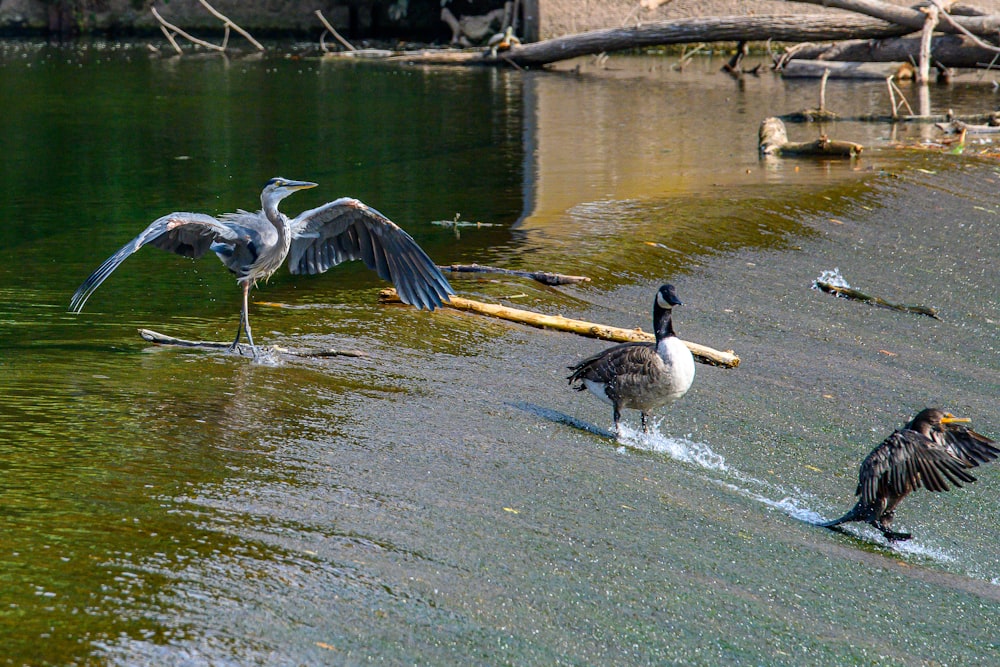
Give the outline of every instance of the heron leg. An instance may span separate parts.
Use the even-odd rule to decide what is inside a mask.
[[[257,351],[252,339],[248,313],[248,296],[251,285],[249,280],[242,285],[243,293],[243,299],[239,325],[237,331],[236,337],[233,343],[230,347],[230,351],[237,351],[241,333],[245,331],[254,357],[257,357]]]
[[[613,407],[613,418],[614,426],[616,433],[620,433],[620,427],[621,413],[619,408],[616,403]]]
[[[641,418],[641,427],[643,433],[649,433],[647,415],[645,411],[640,412]]]

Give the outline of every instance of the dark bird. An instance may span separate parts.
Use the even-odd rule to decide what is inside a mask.
[[[235,350],[244,330],[255,358],[258,354],[252,339],[248,313],[248,291],[260,279],[267,279],[287,260],[292,274],[319,274],[344,261],[361,259],[383,279],[394,283],[402,302],[432,311],[454,293],[448,282],[434,263],[408,234],[385,216],[356,199],[341,198],[306,211],[291,220],[277,209],[282,199],[299,190],[315,187],[316,183],[278,178],[268,180],[261,194],[261,210],[253,213],[241,210],[216,217],[200,213],[174,212],[157,219],[135,238],[110,257],[80,286],[71,299],[70,312],[79,313],[90,296],[124,260],[147,244],[190,258],[198,258],[211,250],[236,277],[243,293],[240,322],[231,350]]]
[[[675,401],[684,395],[692,384],[695,373],[694,359],[686,345],[676,337],[672,321],[672,308],[681,304],[672,285],[666,283],[658,290],[653,305],[653,325],[656,343],[635,342],[625,343],[609,348],[570,367],[569,383],[578,382],[577,391],[588,390],[603,401],[612,405],[615,429],[618,430],[623,407],[640,410],[643,433],[648,431],[648,411]]]
[[[972,420],[957,417],[938,409],[929,408],[920,412],[902,428],[895,431],[870,453],[861,464],[856,495],[860,497],[855,506],[842,517],[819,525],[832,528],[847,522],[862,521],[873,525],[890,541],[910,539],[911,534],[891,531],[896,506],[910,493],[921,487],[934,492],[950,490],[949,483],[957,487],[977,480],[967,470],[997,458],[1000,453],[996,442],[960,424]]]

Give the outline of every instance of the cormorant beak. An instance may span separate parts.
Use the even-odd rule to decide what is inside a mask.
[[[973,421],[969,418],[963,418],[955,417],[950,414],[948,414],[941,418],[941,424],[954,423],[967,423]]]

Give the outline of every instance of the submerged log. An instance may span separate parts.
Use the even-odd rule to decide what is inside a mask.
[[[549,328],[589,337],[619,342],[651,342],[656,339],[652,334],[636,329],[632,330],[558,316],[546,315],[529,311],[453,296],[442,305],[458,310],[467,311],[542,328]],[[720,351],[700,344],[684,341],[685,345],[689,348],[697,361],[705,364],[729,368],[736,368],[741,360],[733,351]],[[378,300],[382,303],[401,303],[394,288],[387,288],[380,291]]]
[[[916,305],[898,304],[889,302],[879,297],[870,295],[852,288],[837,286],[827,282],[817,280],[815,284],[821,290],[828,293],[886,308],[928,316],[938,320],[942,320],[935,309],[931,307]]]
[[[814,142],[796,143],[788,141],[784,124],[779,118],[771,117],[762,121],[759,130],[759,150],[762,155],[769,156],[789,157],[798,156],[827,157],[855,157],[862,152],[863,146],[857,143],[831,140],[824,136]]]
[[[529,278],[541,283],[552,286],[589,282],[591,278],[583,276],[576,276],[540,271],[529,271],[515,270],[474,264],[464,265],[455,264],[446,266],[441,265],[437,267],[443,271],[462,273],[488,273],[501,274]]]
[[[144,340],[158,345],[220,350],[228,350],[232,347],[232,343],[213,341],[192,341],[178,338],[147,329],[141,328],[137,331]],[[258,346],[258,349],[296,357],[313,357],[317,358],[338,356],[357,357],[367,356],[364,352],[357,350],[316,349],[310,350],[298,350],[273,345],[269,346]],[[242,356],[252,356],[252,350],[249,344],[237,344],[233,351]]]

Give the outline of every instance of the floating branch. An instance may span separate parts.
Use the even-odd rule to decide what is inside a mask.
[[[159,345],[184,347],[219,350],[227,350],[231,347],[231,343],[210,341],[193,341],[177,338],[146,329],[140,328],[138,333],[144,340]],[[367,356],[364,352],[357,350],[318,349],[314,350],[295,350],[277,346],[259,346],[260,349],[291,356],[317,358],[338,356],[357,357]],[[238,344],[235,351],[243,356],[252,356],[252,351],[249,345]]]
[[[828,282],[817,280],[814,285],[824,292],[886,308],[929,316],[937,320],[941,320],[935,309],[931,307],[917,305],[897,304],[889,302],[879,297],[870,295],[855,289],[848,287],[834,285]]]
[[[639,329],[631,330],[557,316],[546,315],[524,310],[453,296],[442,305],[458,310],[467,311],[542,328],[549,328],[589,337],[618,342],[653,342],[656,337]],[[691,342],[684,341],[685,345],[689,348],[697,361],[705,364],[735,369],[739,364],[741,359],[732,351],[721,351]],[[401,303],[394,288],[386,288],[379,292],[379,302],[384,303]]]
[[[568,275],[538,271],[521,271],[475,264],[463,265],[454,264],[447,266],[438,266],[440,270],[461,273],[492,273],[508,275],[533,279],[541,283],[552,286],[570,284],[576,284],[590,281],[590,277]]]
[[[814,142],[796,143],[788,141],[784,123],[775,116],[762,121],[759,130],[759,150],[762,155],[787,157],[792,156],[837,157],[857,157],[863,150],[863,146],[857,143],[831,140],[824,135]]]

